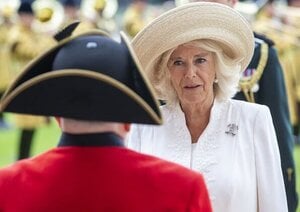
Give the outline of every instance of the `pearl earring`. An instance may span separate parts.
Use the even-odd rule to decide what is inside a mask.
[[[218,79],[216,77],[214,80],[214,83],[218,83]]]

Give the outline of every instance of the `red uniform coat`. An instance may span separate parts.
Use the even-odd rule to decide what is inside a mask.
[[[10,166],[0,170],[0,212],[73,212],[106,211],[110,212],[117,211],[143,212],[172,211],[211,211],[208,195],[202,176],[183,167],[156,158],[151,156],[143,155],[118,145],[119,139],[114,134],[94,134],[81,136],[67,135],[63,136],[64,144],[34,158],[22,160]],[[95,141],[105,141],[101,146],[95,146]],[[75,144],[77,139],[79,143]]]

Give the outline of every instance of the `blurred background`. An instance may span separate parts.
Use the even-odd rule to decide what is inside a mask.
[[[119,31],[123,31],[131,38],[135,35],[149,22],[162,13],[183,3],[187,0],[80,0],[37,0],[33,1],[27,0],[0,0],[0,97],[4,94],[10,82],[19,75],[26,66],[40,54],[55,44],[53,35],[75,20],[79,20],[82,22],[73,34],[80,33],[90,29],[102,29],[111,35],[114,39],[119,40]],[[284,73],[290,113],[291,126],[293,130],[295,143],[294,154],[296,163],[297,183],[297,189],[300,194],[300,138],[299,134],[300,112],[300,0],[259,0],[255,1],[239,1],[235,8],[242,13],[252,25],[254,31],[265,34],[274,41]],[[56,121],[50,117],[27,116],[7,113],[0,113],[0,168],[10,164],[20,159],[34,156],[56,145],[60,135]]]

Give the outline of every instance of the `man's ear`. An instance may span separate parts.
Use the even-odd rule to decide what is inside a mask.
[[[61,117],[54,117],[57,122],[59,126],[60,128],[61,126]]]
[[[131,124],[129,123],[124,123],[124,130],[127,132],[129,132],[131,128]]]

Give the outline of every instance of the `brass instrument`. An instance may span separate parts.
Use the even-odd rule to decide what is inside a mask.
[[[64,20],[64,9],[60,2],[56,0],[35,0],[32,5],[34,13],[35,13],[36,19],[34,22],[33,27],[35,30],[52,34],[58,31]]]
[[[116,15],[118,8],[118,1],[116,0],[83,0],[81,6],[80,11],[81,9],[81,16],[86,19],[90,21],[95,23],[96,27],[99,28],[104,29],[110,32],[114,31],[116,28],[116,24],[114,20],[114,16]]]
[[[4,0],[0,0],[0,25],[4,20],[5,19],[11,19],[9,20],[14,21],[16,19],[17,15],[17,11],[19,7],[20,3],[20,0],[12,0],[6,1]]]

